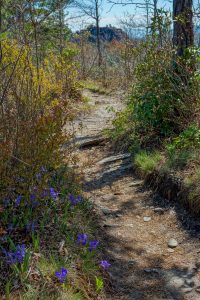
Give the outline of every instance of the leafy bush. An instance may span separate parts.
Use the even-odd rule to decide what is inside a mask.
[[[199,157],[200,141],[200,131],[197,125],[193,124],[194,125],[191,125],[186,129],[179,135],[173,139],[172,143],[166,145],[167,155],[168,160],[167,160],[166,164],[167,164],[169,168],[182,169],[187,166],[187,164],[191,161],[196,159]]]
[[[0,68],[1,80],[0,94],[1,98],[0,125],[1,130],[0,135],[0,153],[1,157],[0,168],[1,179],[0,188],[0,193],[3,199],[8,198],[14,200],[18,194],[31,193],[30,189],[38,182],[37,176],[41,176],[41,168],[49,169],[53,169],[61,164],[62,158],[62,154],[59,146],[71,136],[63,131],[63,126],[73,113],[72,107],[72,103],[80,98],[76,82],[76,69],[72,60],[75,53],[69,51],[61,56],[50,53],[45,59],[42,66],[38,69],[32,62],[32,53],[28,46],[21,46],[14,40],[5,40],[1,42],[2,54],[2,59]],[[47,173],[40,182],[44,184],[46,180]]]
[[[198,104],[197,101],[199,96],[198,85],[198,79],[188,62],[188,65],[181,62],[177,62],[176,67],[173,63],[173,59],[174,53],[168,44],[167,50],[165,47],[160,48],[155,44],[151,45],[145,43],[139,46],[143,55],[140,59],[140,61],[135,70],[134,75],[134,81],[130,93],[126,110],[117,118],[114,124],[115,126],[114,134],[122,133],[130,135],[130,132],[139,140],[141,145],[152,144],[159,144],[167,137],[177,135],[185,129],[193,121]],[[146,48],[145,53],[143,48]]]
[[[189,81],[188,84],[183,84],[182,74],[186,72],[191,73],[188,67],[187,71],[179,65],[179,72],[174,70],[172,63],[173,52],[169,50],[154,48],[156,49],[149,48],[144,59],[143,63],[139,64],[136,75],[136,83],[134,84],[132,94],[129,102],[132,107],[132,117],[139,131],[143,134],[152,135],[156,134],[159,137],[167,136],[181,131],[191,120],[192,110],[197,96],[195,86],[194,80]]]

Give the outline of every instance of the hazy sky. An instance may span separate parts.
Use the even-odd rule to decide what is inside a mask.
[[[111,8],[112,5],[108,3],[108,0],[103,0],[103,8],[101,22],[101,26],[109,25],[110,24],[115,26],[119,26],[120,20],[127,12],[130,14],[135,15],[135,18],[140,19],[142,14],[142,12],[140,9],[136,9],[134,5],[120,6],[122,5],[116,5]],[[172,9],[172,0],[158,0],[158,6],[160,7],[164,7],[167,9]],[[72,29],[76,30],[81,28],[81,19],[75,19],[69,21],[69,25],[70,25]],[[69,14],[73,15],[77,13],[77,11],[73,9],[71,9]],[[93,23],[92,19],[87,18],[83,20],[88,22],[88,24]],[[198,0],[194,0],[195,3]]]

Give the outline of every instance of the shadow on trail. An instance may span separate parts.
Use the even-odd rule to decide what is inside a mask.
[[[156,208],[163,208],[164,212],[166,210],[174,209],[178,220],[180,228],[184,229],[190,237],[196,239],[200,239],[200,218],[194,216],[185,209],[181,203],[166,199],[162,197],[156,192],[152,192],[148,197],[146,197],[144,205],[153,206]],[[120,179],[128,176],[133,178],[133,182],[139,180],[138,176],[135,173],[130,159],[126,159],[120,164],[109,168],[102,165],[102,169],[99,173],[101,175],[89,181],[86,181],[82,189],[87,192],[92,192],[96,190],[101,189],[106,186],[111,186],[115,182]],[[115,213],[119,214],[124,212],[124,210],[130,209],[134,209],[134,202],[130,200],[125,203],[122,203],[121,208]],[[151,188],[144,184],[140,184],[135,191],[140,198],[140,194],[144,192],[148,192],[152,191]]]
[[[121,252],[120,247],[127,254],[134,254],[137,256],[142,256],[145,254],[145,250],[141,247],[137,247],[137,241],[133,241],[132,246],[126,245],[123,239],[117,238],[110,235],[108,230],[101,231],[104,249],[109,249],[104,253],[104,257],[110,261],[112,265],[109,271],[111,284],[112,285],[107,287],[107,294],[111,297],[108,299],[118,299],[116,295],[120,295],[120,299],[131,300],[159,300],[164,299],[173,300],[182,300],[186,299],[181,292],[180,289],[172,285],[170,286],[166,281],[166,269],[164,272],[163,264],[164,262],[162,256],[156,255],[148,256],[148,261],[145,257],[142,266],[135,260],[128,260],[120,257]],[[167,270],[167,275],[172,277],[177,275],[177,274],[185,280],[186,278],[191,279],[195,274],[188,275],[188,268],[182,269],[175,266],[172,268]]]
[[[115,181],[126,176],[130,176],[131,171],[133,168],[132,164],[131,162],[126,160],[127,161],[124,161],[120,164],[111,168],[105,168],[105,171],[100,172],[101,175],[96,178],[95,178],[90,181],[86,181],[83,186],[83,190],[87,192],[91,192],[97,190],[97,189],[101,189],[106,186],[109,185],[111,186]]]
[[[187,289],[190,294],[192,287],[191,282],[200,269],[200,265],[196,264],[197,268],[189,269],[189,267],[182,268],[175,264],[170,268],[166,269],[163,256],[158,253],[154,254],[147,253],[144,239],[144,247],[139,246],[137,240],[131,239],[127,241],[122,237],[111,234],[113,229],[119,227],[118,222],[117,215],[121,214],[125,216],[127,212],[134,212],[137,208],[135,199],[143,197],[142,203],[144,207],[162,208],[164,212],[173,208],[177,217],[179,227],[184,229],[187,233],[188,239],[192,238],[194,241],[200,238],[200,220],[193,217],[178,203],[164,199],[155,193],[150,193],[150,189],[141,183],[137,184],[140,181],[134,172],[130,160],[125,160],[116,165],[110,164],[109,166],[103,165],[97,172],[92,174],[92,178],[84,183],[83,190],[87,192],[94,192],[102,189],[107,186],[111,186],[119,180],[128,177],[132,177],[133,183],[136,182],[133,192],[134,200],[129,199],[121,203],[116,211],[112,212],[108,216],[116,219],[111,226],[103,226],[99,224],[102,243],[105,250],[104,255],[104,259],[108,259],[112,264],[109,274],[112,288],[107,287],[107,294],[111,300],[123,299],[126,300],[177,300],[192,299],[189,293],[187,299]],[[108,205],[114,203],[115,199],[115,193],[107,202]],[[173,278],[178,278],[179,286],[170,281]],[[183,295],[181,288],[186,290]],[[147,196],[141,196],[148,191]]]
[[[156,208],[161,208],[165,211],[170,211],[170,208],[174,210],[179,223],[178,224],[180,228],[184,229],[191,238],[198,239],[200,238],[200,218],[191,214],[190,212],[186,210],[183,205],[179,202],[174,201],[164,198],[158,193],[156,193],[152,192],[150,196],[146,199],[145,203],[148,205],[152,205]],[[142,189],[145,190],[151,190],[147,186],[143,186]],[[138,189],[138,192],[142,190],[140,189],[142,188]]]

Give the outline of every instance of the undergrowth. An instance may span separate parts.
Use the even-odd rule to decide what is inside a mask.
[[[70,149],[63,149],[62,145],[71,139],[72,135],[66,125],[73,120],[77,113],[77,108],[81,102],[87,104],[87,99],[82,98],[79,84],[77,80],[77,66],[75,62],[77,51],[76,47],[72,45],[65,48],[61,54],[55,51],[48,50],[40,66],[34,63],[34,51],[27,45],[22,45],[16,40],[6,38],[1,41],[1,60],[0,69],[1,83],[0,94],[1,98],[0,123],[0,152],[1,156],[0,167],[0,260],[0,299],[71,299],[96,299],[98,294],[102,291],[104,283],[100,270],[106,270],[110,265],[106,260],[102,261],[98,251],[101,247],[95,232],[95,224],[90,203],[82,197],[79,185],[79,179],[68,166],[75,158]]]
[[[117,115],[113,123],[114,127],[110,134],[111,138],[116,142],[126,146],[134,157],[134,165],[141,175],[145,177],[154,173],[155,169],[158,173],[173,174],[180,178],[192,188],[188,200],[187,204],[192,211],[196,213],[200,212],[200,200],[198,196],[199,191],[198,174],[198,167],[200,164],[200,131],[198,119],[199,119],[199,75],[198,71],[194,72],[195,68],[190,64],[195,62],[197,67],[199,61],[198,52],[194,49],[188,49],[183,59],[177,59],[175,65],[174,60],[174,50],[169,46],[160,48],[155,44],[147,44],[140,45],[142,51],[143,47],[147,48],[144,56],[136,68],[134,74],[134,81],[131,88],[125,110]]]
[[[78,184],[74,182],[73,173],[71,175],[71,183],[70,180],[70,169],[62,167],[62,170],[52,171],[50,180],[48,181],[46,189],[42,191],[38,191],[36,185],[30,198],[20,195],[17,196],[14,203],[6,202],[2,208],[1,213],[1,224],[6,230],[1,233],[1,263],[0,267],[1,271],[1,291],[5,292],[7,299],[43,299],[82,299],[95,299],[101,291],[103,287],[103,280],[100,270],[109,267],[109,262],[102,261],[98,250],[101,246],[95,236],[96,230],[95,220],[91,216],[92,207],[90,203],[81,196]],[[98,286],[101,282],[101,288]]]

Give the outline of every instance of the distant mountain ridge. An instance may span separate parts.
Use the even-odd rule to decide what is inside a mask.
[[[102,42],[123,41],[127,38],[127,35],[122,29],[111,26],[106,26],[104,27],[100,27],[100,38]],[[97,39],[97,30],[96,26],[90,26],[85,29],[80,31],[78,31],[76,32],[76,36],[78,36],[83,33],[86,32],[90,33],[89,34],[88,40],[93,43],[95,43]]]

